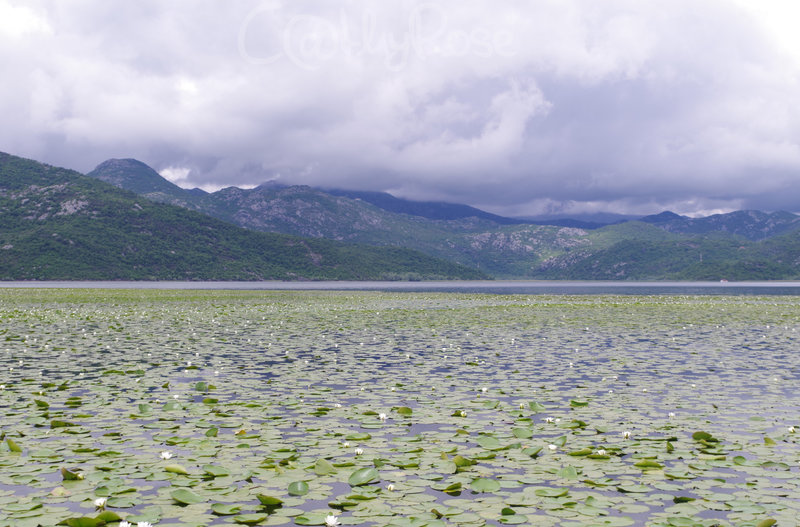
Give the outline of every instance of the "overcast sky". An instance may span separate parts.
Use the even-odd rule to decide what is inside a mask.
[[[361,0],[210,1],[0,0],[0,150],[85,172],[108,158],[135,157],[185,187],[253,186],[266,181],[382,191],[409,198],[463,202],[505,215],[605,211],[640,214],[666,211],[704,214],[745,208],[800,211],[800,30],[800,2],[789,0]]]

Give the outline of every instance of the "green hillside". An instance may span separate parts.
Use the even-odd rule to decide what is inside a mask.
[[[100,165],[91,175],[138,192],[149,198],[190,208],[249,229],[382,246],[408,247],[432,256],[477,269],[498,278],[637,280],[705,280],[792,279],[800,277],[800,261],[796,248],[800,217],[787,213],[763,213],[756,211],[741,211],[695,219],[666,213],[591,230],[571,227],[523,224],[511,225],[478,216],[446,220],[388,211],[362,199],[332,194],[312,187],[267,185],[251,189],[228,188],[209,194],[201,194],[179,188],[164,180],[153,170],[136,160],[111,160]]]
[[[0,280],[79,280],[83,279],[134,280],[375,279],[410,278],[464,279],[485,278],[482,273],[407,249],[360,246],[285,235],[255,232],[179,207],[155,203],[79,173],[0,153]]]

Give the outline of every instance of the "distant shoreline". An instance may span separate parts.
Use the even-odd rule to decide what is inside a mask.
[[[35,288],[50,289],[125,289],[183,290],[322,291],[451,292],[472,293],[523,294],[657,294],[800,295],[800,281],[759,281],[727,282],[697,281],[598,281],[522,280],[432,281],[207,281],[12,281],[0,282],[0,288],[13,289]]]

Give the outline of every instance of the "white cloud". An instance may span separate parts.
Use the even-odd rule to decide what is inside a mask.
[[[45,16],[28,7],[5,0],[0,2],[0,37],[4,36],[9,37],[14,39],[18,39],[29,34],[44,33],[50,33],[52,30]]]
[[[0,48],[0,60],[15,83],[0,84],[0,144],[11,152],[86,171],[108,157],[135,157],[155,167],[185,168],[182,185],[211,187],[257,184],[280,175],[281,181],[397,191],[412,197],[461,201],[512,214],[551,208],[621,211],[695,206],[705,211],[738,206],[785,209],[800,198],[796,175],[800,173],[799,40],[789,21],[798,19],[795,4],[776,0],[752,1],[547,0],[494,2],[488,0],[320,3],[312,0],[228,3],[205,0],[103,2],[99,0],[0,2],[0,38],[17,42]]]
[[[188,179],[187,178],[191,172],[191,168],[183,167],[170,166],[158,171],[159,175],[173,183],[180,186],[187,183]]]

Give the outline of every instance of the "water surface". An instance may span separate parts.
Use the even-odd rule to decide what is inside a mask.
[[[800,281],[748,281],[744,282],[680,281],[535,281],[513,280],[488,280],[484,281],[345,281],[256,281],[252,282],[238,281],[18,281],[0,282],[0,287],[17,288],[78,288],[101,289],[167,289],[190,290],[325,290],[476,293],[505,294],[546,294],[595,295],[613,294],[636,295],[800,295]]]

